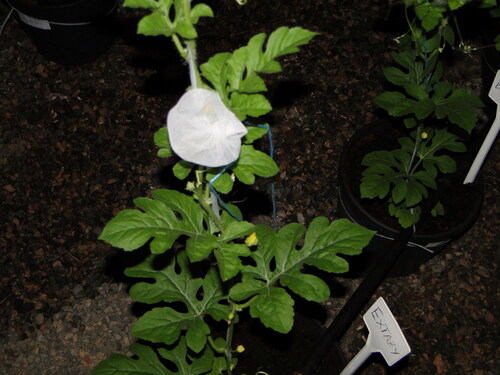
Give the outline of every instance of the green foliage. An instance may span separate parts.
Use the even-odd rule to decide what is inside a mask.
[[[138,249],[151,239],[150,245],[151,253],[160,254],[171,248],[176,239],[183,235],[193,238],[205,237],[209,234],[205,228],[208,217],[205,211],[191,197],[173,190],[157,190],[152,192],[153,199],[147,198],[135,198],[134,203],[143,211],[128,209],[122,211],[106,225],[99,238],[109,243],[113,246],[129,251]]]
[[[253,143],[265,135],[268,130],[247,124],[248,133],[242,140],[239,158],[231,165],[217,168],[206,168],[181,159],[173,165],[173,175],[181,180],[187,180],[186,193],[165,189],[153,190],[150,197],[135,198],[134,203],[138,208],[123,210],[107,223],[99,238],[127,252],[145,248],[150,254],[137,264],[125,270],[127,276],[141,279],[130,288],[132,299],[151,306],[132,327],[132,335],[155,344],[155,349],[139,344],[132,345],[130,349],[135,356],[112,355],[93,370],[92,375],[203,375],[232,375],[237,362],[232,344],[233,327],[239,320],[238,313],[246,309],[265,325],[279,332],[287,332],[292,328],[294,317],[294,294],[312,301],[325,301],[330,294],[327,284],[308,270],[312,267],[331,273],[347,272],[348,264],[341,254],[356,255],[370,240],[374,233],[346,220],[331,222],[322,217],[313,220],[307,232],[302,224],[289,224],[276,233],[271,228],[241,220],[242,214],[236,206],[224,204],[222,208],[213,203],[212,187],[222,194],[231,193],[236,180],[245,184],[254,184],[256,177],[271,177],[278,173],[278,167],[270,156],[254,148]],[[234,51],[215,55],[199,67],[191,61],[199,87],[217,91],[225,104],[240,119],[263,116],[272,109],[264,94],[267,89],[262,75],[282,71],[278,57],[299,51],[299,47],[308,43],[316,34],[298,27],[281,27],[269,35],[259,34],[250,39],[247,45]],[[205,4],[191,5],[191,0],[125,0],[125,6],[147,9],[150,13],[139,22],[138,32],[147,35],[163,35],[171,37],[181,56],[187,60],[188,48],[195,53],[197,32],[195,26],[200,17],[213,17],[211,9]],[[154,142],[159,148],[158,157],[171,157],[175,154],[171,147],[168,132],[165,127],[154,133]],[[210,324],[215,321],[227,322],[226,339],[216,338]]]
[[[236,115],[240,120],[244,120],[248,117],[259,117],[271,111],[271,106],[267,99],[260,93],[267,91],[264,80],[258,75],[264,73],[276,73],[282,70],[280,63],[276,59],[281,56],[298,52],[298,47],[306,44],[317,34],[298,27],[291,28],[281,27],[270,34],[265,47],[266,33],[258,34],[251,38],[247,45],[236,50],[232,53],[219,53],[200,66],[202,76],[210,83],[211,87],[218,92],[225,103]]]
[[[189,264],[186,253],[181,252],[171,262],[168,266],[160,270],[155,269],[154,256],[148,258],[139,265],[126,269],[126,276],[155,279],[154,283],[141,282],[134,285],[130,290],[130,294],[135,301],[151,304],[162,302],[178,302],[183,304],[185,312],[171,307],[156,307],[139,318],[132,328],[132,334],[139,338],[157,343],[173,344],[178,340],[183,330],[187,346],[196,353],[200,352],[205,346],[210,329],[204,320],[206,314],[217,320],[224,320],[229,312],[228,306],[221,303],[225,298],[220,280],[214,269],[210,269],[204,278],[194,278],[188,269]],[[202,298],[197,298],[201,292]]]
[[[230,192],[233,186],[233,176],[245,184],[253,184],[256,176],[263,177],[271,177],[277,174],[279,169],[275,161],[268,155],[260,151],[254,149],[251,143],[260,138],[267,133],[266,129],[253,126],[248,126],[248,132],[243,141],[244,145],[242,146],[239,159],[227,169],[234,174],[224,173],[217,179],[213,183],[214,188],[221,193],[226,194]],[[154,136],[155,145],[159,147],[158,156],[163,157],[172,157],[174,154],[169,145],[167,130],[165,127],[157,131]],[[191,173],[196,166],[191,163],[180,159],[173,167],[173,172],[174,176],[181,180],[186,179]],[[210,180],[221,172],[221,168],[211,168],[207,170],[207,180]]]
[[[458,152],[465,152],[465,146],[457,136],[444,129],[428,130],[424,133],[429,134],[427,138],[418,141],[409,137],[403,137],[398,140],[402,148],[389,151],[385,150],[368,153],[362,160],[362,165],[366,167],[362,175],[360,190],[362,198],[377,198],[381,199],[388,198],[390,214],[399,218],[401,226],[406,228],[418,222],[420,215],[420,210],[419,206],[423,200],[428,197],[428,189],[436,189],[438,173],[453,173],[456,169],[456,163],[449,155],[443,155],[443,151]],[[412,159],[416,142],[418,143],[417,152]],[[442,213],[442,205],[440,210],[435,210],[436,215]]]
[[[147,346],[135,343],[131,345],[129,349],[138,359],[133,359],[122,354],[113,354],[96,366],[92,372],[92,375],[130,375],[134,374],[149,375],[169,375],[173,374],[164,367],[154,350]]]
[[[331,223],[324,217],[318,217],[312,221],[301,249],[297,247],[305,232],[303,225],[296,223],[285,226],[277,233],[267,226],[257,226],[256,231],[259,242],[257,250],[249,254],[256,264],[244,266],[241,271],[242,281],[236,284],[229,292],[229,296],[236,301],[242,301],[255,296],[259,296],[250,306],[250,313],[252,317],[259,318],[264,325],[279,332],[286,333],[292,328],[294,315],[293,300],[287,289],[308,300],[318,302],[323,302],[330,296],[328,285],[318,277],[304,271],[304,265],[313,266],[327,272],[342,273],[348,271],[348,265],[345,259],[341,258],[338,254],[356,255],[360,253],[362,248],[368,244],[371,239],[373,232],[344,219],[338,220]]]
[[[200,356],[192,355],[188,355],[185,337],[182,337],[177,345],[170,350],[159,349],[157,354],[154,350],[147,346],[135,343],[130,346],[130,350],[138,359],[134,359],[121,354],[113,354],[105,360],[98,364],[92,372],[92,375],[175,375],[179,374],[186,375],[197,375],[206,374],[212,370],[212,365],[214,361],[214,353],[208,348]],[[158,353],[164,359],[170,362],[176,366],[179,371],[171,371],[165,367],[158,357]]]
[[[400,49],[392,55],[398,66],[392,66],[384,69],[385,78],[397,89],[381,93],[374,101],[391,116],[400,117],[406,128],[414,132],[411,137],[404,137],[399,140],[401,148],[393,150],[376,151],[366,155],[361,164],[367,168],[363,172],[360,188],[361,198],[374,198],[387,200],[389,213],[398,218],[399,224],[405,228],[417,223],[420,217],[420,205],[424,199],[428,197],[429,189],[436,189],[438,173],[452,173],[457,169],[451,154],[466,151],[465,146],[455,134],[457,128],[471,133],[479,119],[476,107],[482,106],[481,99],[461,88],[456,89],[449,83],[442,80],[443,68],[440,59],[441,53],[446,45],[455,43],[455,32],[449,19],[451,12],[463,6],[463,0],[436,1],[422,0],[405,0],[406,14],[409,25],[409,32],[400,39]],[[444,214],[444,209],[441,205],[433,210],[433,215]],[[490,6],[486,0],[483,5]]]
[[[211,9],[208,5],[201,3],[196,5],[190,10],[190,14],[186,14],[186,8],[183,0],[124,0],[124,6],[135,8],[142,8],[150,10],[151,14],[145,16],[139,21],[137,32],[147,36],[154,36],[163,35],[169,37],[173,35],[177,35],[183,38],[192,39],[197,37],[197,33],[194,26],[198,21],[200,17],[213,17],[213,13]]]

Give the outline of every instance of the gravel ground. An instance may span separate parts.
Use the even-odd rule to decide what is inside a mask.
[[[43,59],[14,20],[8,23],[0,40],[0,111],[2,118],[0,134],[0,374],[79,375],[88,373],[99,361],[117,350],[125,353],[133,339],[127,333],[135,318],[132,302],[126,292],[128,281],[119,276],[127,261],[115,250],[96,239],[104,224],[121,209],[133,206],[132,198],[147,195],[151,189],[169,185],[159,172],[163,170],[152,141],[152,134],[162,123],[166,112],[182,93],[187,82],[186,71],[165,40],[133,37],[137,14],[119,7],[120,35],[109,51],[94,62],[78,67],[64,67]],[[397,33],[379,27],[387,10],[385,1],[319,1],[309,4],[296,0],[280,1],[261,6],[257,0],[240,9],[233,1],[215,2],[217,22],[203,24],[200,60],[217,52],[235,49],[256,32],[268,32],[281,24],[300,25],[323,33],[309,47],[283,61],[284,73],[269,78],[270,97],[275,109],[268,121],[272,124],[277,161],[282,171],[275,181],[279,226],[294,221],[307,223],[320,214],[333,220],[337,215],[337,167],[342,145],[358,128],[381,116],[371,100],[383,89],[382,68],[391,62],[387,51]],[[402,328],[412,349],[411,357],[395,370],[388,370],[377,357],[360,373],[367,375],[398,373],[407,375],[450,374],[494,375],[497,371],[498,347],[498,206],[499,179],[496,173],[500,160],[495,150],[484,167],[485,197],[480,216],[466,234],[410,276],[387,279],[370,300],[383,295]],[[458,59],[448,72],[452,80],[477,93],[481,92],[480,56]],[[362,279],[338,277],[332,298],[325,306],[332,320]],[[363,346],[366,335],[361,318],[362,311],[342,341],[342,348],[348,360]],[[7,6],[0,1],[0,15],[7,14]],[[255,220],[271,220],[256,212]],[[268,185],[257,185],[264,192]]]

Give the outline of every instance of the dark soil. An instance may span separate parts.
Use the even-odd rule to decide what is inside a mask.
[[[133,207],[133,198],[148,195],[152,189],[176,186],[166,171],[171,162],[158,160],[152,134],[164,124],[165,115],[189,85],[187,71],[167,39],[136,37],[134,28],[142,12],[118,7],[118,35],[111,49],[93,62],[79,66],[62,66],[44,59],[13,18],[0,38],[0,111],[2,118],[0,129],[0,353],[0,374],[84,374],[113,351],[125,352],[130,339],[126,334],[133,318],[120,271],[127,261],[119,251],[96,239],[107,221],[121,209]],[[373,105],[373,98],[385,88],[382,68],[390,64],[389,52],[400,30],[382,20],[388,10],[385,0],[251,1],[242,8],[233,1],[210,1],[218,18],[200,21],[199,61],[203,61],[215,53],[236,49],[257,32],[270,32],[280,25],[301,26],[322,33],[300,53],[282,58],[283,72],[266,78],[274,111],[265,120],[272,125],[276,160],[282,170],[275,179],[278,226],[294,221],[309,223],[315,216],[337,217],[337,172],[342,146],[357,129],[385,115]],[[452,374],[495,375],[498,355],[498,277],[497,264],[498,232],[498,154],[493,151],[484,168],[485,198],[478,220],[464,235],[410,276],[386,279],[370,302],[383,295],[399,322],[413,351],[410,357],[391,373],[377,356],[361,373],[365,374]],[[448,79],[476,93],[481,93],[480,56],[453,56],[447,71]],[[325,306],[334,317],[361,279],[337,278],[332,299]],[[348,360],[364,345],[361,312],[340,344]],[[269,201],[268,181],[260,182],[250,195]],[[251,212],[250,219],[271,222],[268,205]],[[0,15],[8,15],[8,6],[0,1]],[[248,194],[247,189],[239,188],[235,199]]]

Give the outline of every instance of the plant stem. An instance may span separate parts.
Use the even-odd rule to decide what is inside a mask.
[[[219,347],[216,345],[212,337],[210,336],[208,336],[208,342],[212,349],[216,352],[220,354],[224,354],[225,352],[225,348]]]
[[[222,233],[224,229],[223,223],[220,219],[214,212],[210,204],[210,196],[204,188],[205,182],[205,171],[200,169],[200,170],[196,171],[196,176],[197,180],[196,185],[196,195],[199,203],[202,207],[205,212],[209,215],[209,217],[217,227],[220,232]]]
[[[188,60],[188,55],[186,49],[182,44],[177,34],[173,34],[172,36],[172,40],[174,43],[174,44],[182,58],[184,58],[187,62]]]
[[[201,86],[202,84],[201,76],[200,76],[196,61],[196,42],[194,38],[190,40],[184,40],[185,44],[189,47],[192,55],[192,63],[195,75],[196,83],[197,81],[197,86]],[[183,0],[183,4],[184,12],[186,23],[190,26],[192,26],[191,13],[191,0]]]
[[[412,154],[410,161],[407,166],[406,171],[406,173],[410,175],[414,173],[415,169],[416,166],[413,166],[414,161],[422,139],[421,136],[422,131],[423,127],[423,123],[419,121],[416,132],[415,142]]]
[[[228,375],[232,375],[232,341],[234,330],[234,321],[232,318],[229,322],[229,323],[226,335],[226,345],[225,354],[227,365],[227,371]]]

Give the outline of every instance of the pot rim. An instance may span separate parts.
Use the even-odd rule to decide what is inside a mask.
[[[367,135],[371,135],[376,128],[387,129],[383,134],[387,134],[388,128],[395,127],[393,123],[387,120],[378,120],[370,125],[364,126],[355,132],[345,145],[340,157],[339,178],[339,200],[345,211],[354,221],[358,221],[350,215],[345,204],[345,199],[349,199],[355,206],[357,210],[361,211],[368,221],[373,225],[371,229],[378,227],[377,229],[381,236],[395,237],[403,228],[398,230],[385,224],[374,217],[364,209],[360,198],[355,195],[346,182],[346,177],[347,172],[345,166],[347,155],[351,150],[356,141]],[[483,179],[481,173],[471,186],[477,189],[479,198],[474,203],[473,208],[459,225],[437,233],[418,233],[418,227],[411,241],[421,248],[421,244],[436,245],[445,243],[458,236],[471,226],[477,217],[482,204],[483,190]]]
[[[39,5],[27,3],[22,0],[6,0],[7,4],[20,15],[26,16],[38,20],[48,22],[51,24],[65,26],[77,26],[94,22],[107,16],[113,12],[118,7],[118,0],[72,0],[67,3],[58,5]]]

